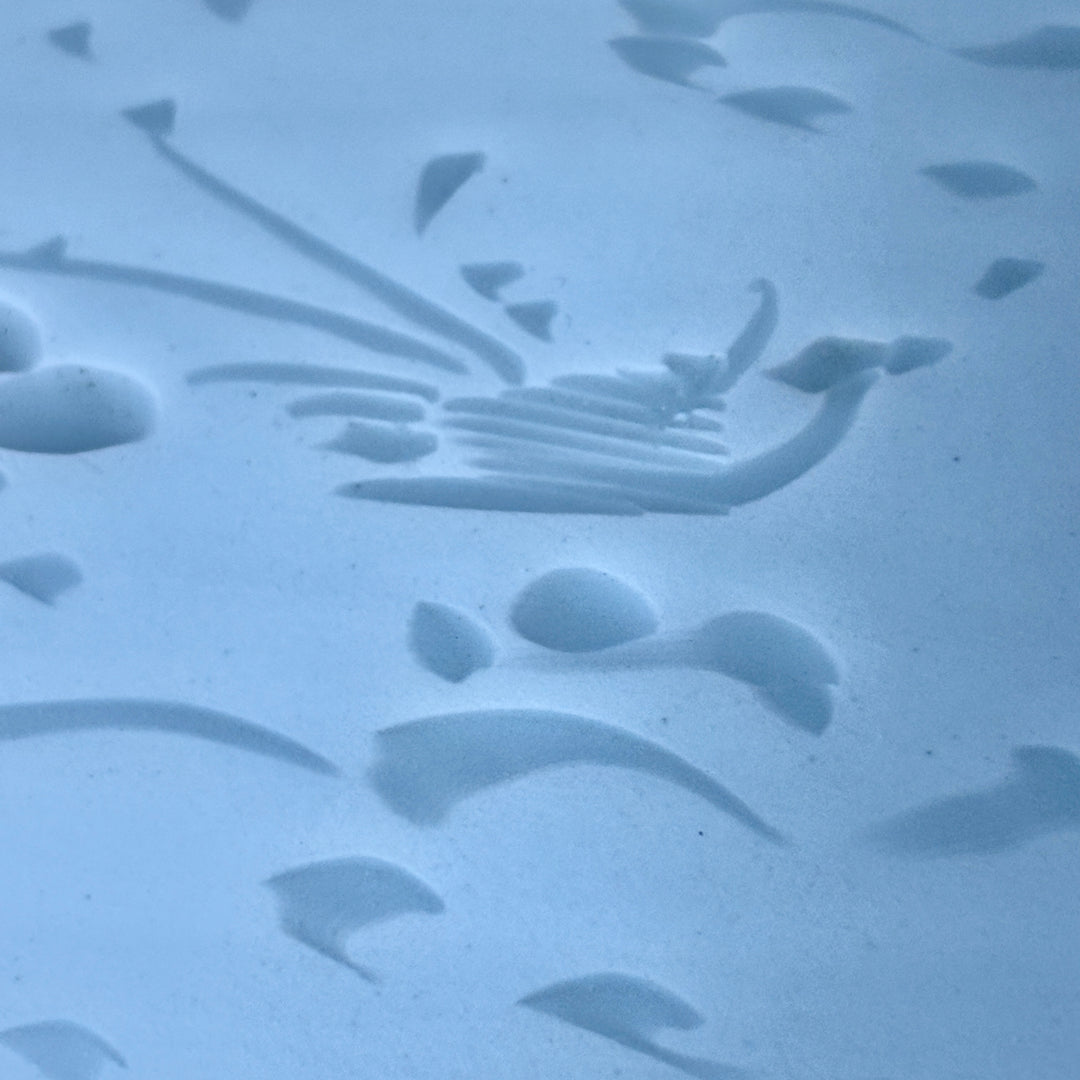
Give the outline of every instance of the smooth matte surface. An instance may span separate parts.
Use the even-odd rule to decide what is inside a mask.
[[[7,0],[0,21],[0,616],[4,678],[0,699],[0,1075],[18,1080],[255,1080],[756,1077],[760,1080],[1075,1080],[1080,1053],[1080,735],[1077,500],[1080,16],[1068,2],[940,0],[365,0]],[[539,590],[541,602],[524,623],[514,606]]]

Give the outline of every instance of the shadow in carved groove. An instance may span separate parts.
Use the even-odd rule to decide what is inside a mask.
[[[643,30],[658,34],[695,37],[711,37],[723,23],[736,16],[775,13],[812,14],[843,18],[867,23],[916,40],[923,40],[919,34],[895,20],[855,5],[829,0],[619,0],[620,6],[629,13]]]
[[[540,770],[582,764],[630,769],[667,781],[708,802],[766,840],[782,845],[785,838],[715,779],[667,749],[618,727],[574,715],[533,710],[488,710],[428,717],[381,730],[375,735],[378,757],[368,774],[375,789],[390,808],[417,825],[437,825],[457,803],[471,795]]]
[[[1013,771],[999,783],[981,790],[943,798],[907,812],[868,830],[863,836],[869,843],[890,854],[918,857],[950,857],[992,854],[1005,851],[1059,831],[1080,829],[1080,757],[1059,747],[1027,746],[1013,750]]]
[[[272,758],[323,775],[336,776],[340,772],[333,763],[299,743],[262,726],[215,710],[178,703],[135,699],[85,699],[50,701],[0,706],[0,741],[95,730],[145,731],[186,735]]]
[[[127,1063],[117,1050],[97,1034],[82,1026],[67,1020],[52,1020],[35,1022],[0,1031],[0,1043],[37,1068],[42,1076],[54,1080],[97,1080],[103,1069],[110,1064],[126,1069]]]
[[[410,427],[421,421],[391,418],[407,412],[405,405],[385,402],[384,416],[364,417],[362,410],[322,446],[387,468],[413,463],[437,451],[442,433],[465,451],[466,475],[397,475],[362,479],[338,489],[341,495],[372,501],[465,509],[634,516],[646,513],[717,514],[770,495],[812,469],[842,442],[873,382],[876,366],[895,374],[938,360],[950,346],[935,339],[902,338],[885,352],[850,350],[838,365],[812,363],[803,355],[773,375],[804,392],[824,394],[819,411],[799,432],[769,450],[730,464],[720,463],[727,449],[710,434],[723,428],[714,415],[725,408],[724,396],[764,351],[778,319],[777,291],[769,281],[754,281],[761,302],[745,328],[724,355],[667,354],[659,370],[561,376],[546,387],[515,388],[493,397],[453,398],[430,422],[434,430]],[[511,384],[524,381],[521,358],[499,341],[233,187],[171,145],[177,108],[170,98],[124,111],[160,158],[201,191],[256,224],[304,258],[352,282],[418,328],[480,358]],[[458,372],[466,368],[463,359],[427,341],[336,312],[236,286],[134,267],[69,258],[59,237],[23,253],[0,253],[0,265],[26,270],[79,275],[120,284],[154,288],[258,316],[303,325],[383,353]],[[237,380],[384,391],[437,400],[438,388],[395,376],[298,364],[246,363],[205,368],[188,374],[191,385]],[[434,159],[426,168],[417,194],[420,226],[483,164],[483,155],[474,153]],[[549,300],[507,305],[507,312],[533,335],[547,340],[555,308]],[[471,267],[474,287],[492,296],[518,272],[516,263]],[[293,403],[294,416],[320,415]],[[964,183],[989,184],[981,165],[978,176]],[[816,373],[809,381],[797,370],[810,365]],[[802,10],[838,6],[791,5]]]
[[[487,363],[507,382],[520,383],[524,376],[524,367],[520,357],[510,349],[484,332],[365,263],[338,248],[230,185],[173,147],[168,140],[175,122],[175,105],[170,99],[127,110],[125,116],[146,135],[149,145],[167,163],[206,194],[258,225],[271,235],[310,261],[354,284],[395,312],[420,327],[465,348]]]
[[[654,1041],[655,1033],[663,1029],[692,1030],[704,1025],[704,1018],[688,1004],[670,991],[646,979],[619,973],[598,973],[561,982],[524,996],[518,1004],[606,1038],[626,1048],[645,1055],[701,1080],[749,1080],[751,1074],[744,1070],[707,1059],[693,1057],[667,1049]]]
[[[82,574],[77,564],[68,557],[55,553],[42,553],[37,555],[25,556],[0,563],[0,579],[28,597],[48,606],[53,606],[59,597],[82,582]]]

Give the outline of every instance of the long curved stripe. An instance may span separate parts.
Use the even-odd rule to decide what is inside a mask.
[[[443,901],[429,886],[400,866],[372,857],[347,857],[308,864],[277,874],[264,883],[275,892],[279,902],[280,922],[285,933],[330,959],[351,969],[368,982],[376,983],[381,981],[374,972],[350,959],[346,950],[349,937],[366,926],[391,918],[412,913],[441,914],[444,910]]]
[[[761,300],[753,315],[727,352],[728,368],[726,376],[719,385],[712,387],[713,393],[726,393],[761,356],[777,326],[779,315],[777,290],[771,281],[761,278],[751,283],[750,289],[761,294]]]
[[[462,360],[422,340],[377,324],[328,309],[244,287],[141,267],[65,257],[46,259],[31,253],[0,252],[0,267],[81,278],[162,292],[251,316],[294,325],[304,326],[375,352],[427,363],[446,371],[464,373],[469,369]]]
[[[264,727],[219,711],[179,703],[139,699],[77,699],[0,706],[0,740],[12,740],[63,733],[97,730],[147,731],[186,735],[272,758],[324,775],[337,776],[340,772],[333,763],[298,742]]]
[[[736,16],[777,13],[816,14],[846,18],[878,26],[918,41],[926,41],[923,37],[902,23],[864,8],[831,0],[694,0],[666,3],[661,0],[619,0],[620,4],[638,23],[643,30],[663,34],[686,34],[696,37],[710,37],[716,33],[722,23]]]
[[[368,774],[377,792],[392,810],[417,824],[437,824],[457,802],[477,792],[543,769],[576,764],[591,764],[636,770],[677,785],[731,816],[758,835],[775,843],[784,843],[784,837],[711,776],[665,748],[615,726],[570,714],[531,710],[490,710],[428,717],[382,730],[375,735],[379,757]]]
[[[767,14],[771,13],[814,14],[844,18],[877,26],[918,41],[925,41],[922,35],[894,19],[854,5],[828,0],[723,0],[718,9],[722,20],[741,15]]]
[[[437,388],[428,384],[389,375],[316,365],[283,363],[237,362],[200,368],[188,373],[186,381],[191,385],[227,382],[261,382],[291,385],[361,388],[415,395],[434,403],[439,397]]]
[[[225,182],[174,148],[159,136],[149,135],[149,142],[159,155],[188,179],[220,202],[241,213],[304,257],[358,286],[409,321],[468,349],[495,370],[507,383],[520,384],[524,378],[524,363],[515,352],[476,327],[310,232]]]

